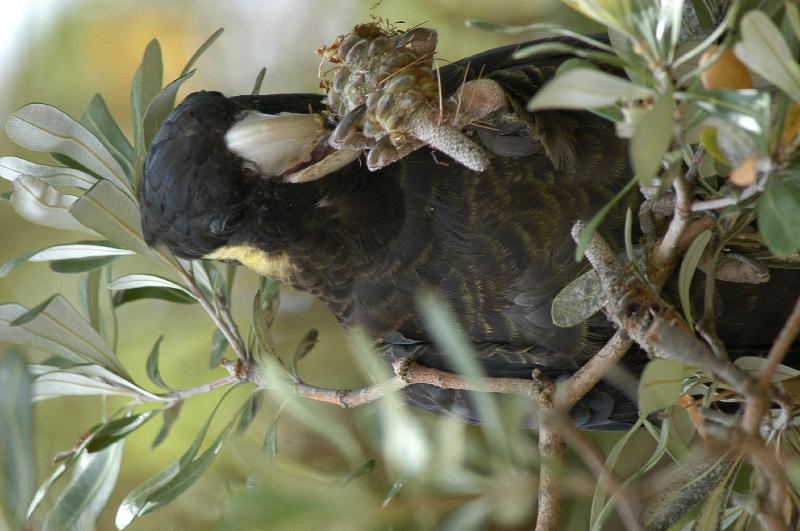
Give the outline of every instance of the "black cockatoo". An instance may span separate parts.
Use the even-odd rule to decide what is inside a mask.
[[[227,97],[215,91],[190,94],[169,116],[149,147],[140,194],[143,232],[150,246],[162,241],[177,257],[233,260],[261,274],[275,277],[322,300],[345,327],[361,327],[376,340],[389,360],[412,356],[422,365],[448,369],[447,358],[436,349],[414,303],[420,288],[434,290],[451,306],[489,376],[530,378],[534,368],[554,378],[575,371],[613,334],[613,327],[600,315],[574,328],[559,328],[551,322],[551,299],[587,266],[576,262],[570,228],[577,219],[589,219],[631,179],[626,142],[616,137],[613,124],[591,113],[551,111],[528,113],[526,103],[568,57],[559,55],[525,60],[511,59],[518,46],[507,46],[452,63],[440,69],[442,91],[447,96],[478,75],[500,86],[505,104],[463,131],[487,151],[489,164],[483,172],[474,171],[425,146],[376,171],[369,171],[360,152],[335,151],[328,143],[333,127],[322,114],[326,107],[320,94],[291,94]],[[719,334],[732,348],[770,345],[800,290],[800,275],[783,271],[765,285],[730,284],[721,290]],[[572,410],[577,426],[592,429],[625,429],[638,418],[635,396],[602,382]],[[426,410],[453,414],[476,421],[467,392],[415,385],[404,389],[406,400]],[[622,234],[622,213],[638,199],[634,193],[604,221],[603,232],[613,238]],[[297,183],[292,176],[316,164],[315,179]],[[643,366],[643,354],[634,352],[627,364],[635,370]]]

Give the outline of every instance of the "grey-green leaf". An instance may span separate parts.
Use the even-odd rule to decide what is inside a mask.
[[[771,175],[765,193],[759,200],[757,206],[759,229],[771,252],[779,257],[791,255],[800,249],[800,187],[796,181],[781,175]]]
[[[248,398],[245,404],[241,409],[241,413],[239,419],[236,429],[237,436],[245,433],[260,410],[263,404],[264,392],[257,388]]]
[[[115,519],[116,527],[121,530],[125,528],[136,518],[142,515],[147,507],[152,507],[150,500],[161,488],[170,485],[174,479],[192,463],[200,448],[210,425],[220,405],[229,394],[233,387],[231,387],[221,398],[189,448],[179,459],[168,467],[139,485],[125,497],[118,508]],[[228,427],[223,433],[233,424],[229,423]]]
[[[279,421],[282,410],[282,406],[274,415],[266,432],[264,440],[261,447],[262,452],[265,454],[270,461],[275,461],[278,453],[278,435]]]
[[[145,287],[154,287],[174,289],[185,292],[187,295],[192,296],[191,292],[185,287],[165,278],[154,275],[140,274],[129,274],[116,279],[108,285],[108,288],[114,290],[124,290]]]
[[[123,417],[113,420],[99,426],[92,430],[93,434],[89,443],[86,448],[88,452],[92,453],[100,451],[122,439],[143,425],[160,412],[157,410],[151,410],[140,414]]]
[[[139,514],[141,516],[154,512],[175,499],[198,480],[211,464],[220,451],[224,442],[232,430],[233,422],[232,420],[222,431],[215,440],[201,455],[191,462],[157,490],[153,492]]]
[[[94,529],[96,521],[109,499],[118,476],[123,454],[123,441],[120,441],[95,454],[82,453],[69,484],[65,488],[52,510],[48,515],[43,527],[43,531],[80,530],[89,530]]]
[[[223,355],[229,344],[221,330],[215,329],[212,339],[211,354],[210,356],[209,367],[211,369],[217,368]]]
[[[303,337],[296,347],[291,360],[290,369],[293,375],[296,377],[298,376],[297,366],[298,362],[304,358],[314,347],[318,340],[318,331],[315,329],[311,329]]]
[[[48,105],[35,103],[24,106],[13,114],[6,123],[6,132],[14,142],[31,150],[60,153],[69,157],[95,174],[107,180],[132,197],[133,193],[126,179],[124,170],[98,139],[86,128],[55,107]]]
[[[217,39],[223,32],[225,28],[219,28],[204,42],[192,56],[187,63],[181,72],[181,76],[189,72],[193,67],[196,62],[202,55]]]
[[[146,366],[148,376],[152,382],[163,389],[168,390],[172,389],[162,380],[159,369],[159,359],[160,345],[164,337],[162,334],[155,342],[147,359]]]
[[[630,156],[634,170],[639,179],[646,185],[650,183],[660,170],[663,157],[670,146],[673,137],[675,108],[674,100],[670,94],[663,94],[658,96],[653,107],[647,113],[639,123],[630,144]]]
[[[131,302],[147,299],[156,300],[160,300],[173,303],[184,304],[192,304],[198,302],[195,298],[188,294],[183,290],[160,287],[139,287],[116,291],[113,297],[113,304],[115,308]]]
[[[164,119],[175,106],[175,100],[177,92],[181,85],[194,74],[194,70],[186,73],[163,88],[153,99],[148,106],[143,119],[143,125],[144,145],[148,147]]]
[[[757,10],[751,10],[743,16],[740,25],[742,40],[734,46],[737,57],[753,71],[786,92],[795,101],[800,103],[800,67],[794,59],[788,45],[784,39],[780,30],[765,13]]]
[[[70,211],[78,199],[76,196],[61,193],[51,186],[31,176],[24,175],[14,180],[11,201],[14,208],[19,215],[32,223],[65,230],[79,231],[96,236],[94,231],[86,227],[74,218]]]
[[[0,278],[5,276],[18,267],[27,262],[60,261],[78,259],[112,257],[133,254],[132,251],[121,249],[106,242],[98,241],[96,242],[77,242],[73,244],[68,244],[49,246],[39,250],[27,253],[0,265]]]
[[[142,62],[137,69],[132,83],[131,94],[131,105],[133,122],[134,148],[135,155],[134,162],[135,178],[134,176],[135,189],[140,181],[146,148],[144,133],[144,120],[146,109],[162,88],[163,78],[163,69],[161,49],[158,40],[154,39],[148,43],[143,56]]]
[[[19,304],[8,304],[0,305],[0,339],[15,344],[31,347],[81,363],[96,363],[120,375],[126,375],[125,371],[113,352],[98,333],[62,295],[56,295],[42,311],[31,321],[19,326],[11,326],[11,323],[29,311]]]
[[[266,67],[262,67],[258,74],[254,83],[254,86],[251,92],[251,95],[259,95],[261,90],[262,85],[267,69]]]
[[[94,188],[84,195],[71,207],[70,212],[80,223],[90,228],[121,247],[158,261],[162,263],[170,261],[161,253],[147,246],[142,235],[139,210],[135,202],[109,183],[100,181]]]
[[[15,351],[9,350],[0,355],[0,456],[4,477],[3,481],[6,489],[2,504],[12,522],[21,529],[27,518],[26,513],[28,505],[33,497],[35,489],[35,463],[31,404],[32,384],[23,357]]]
[[[167,401],[138,386],[128,378],[124,378],[98,365],[77,365],[67,368],[45,365],[29,365],[28,370],[34,378],[32,398],[34,402],[62,396],[112,395],[128,396],[137,399],[151,401]]]
[[[577,68],[568,71],[553,80],[539,90],[527,107],[531,110],[536,110],[552,108],[571,109],[586,109],[609,106],[618,102],[649,97],[654,93],[651,89],[635,84],[616,76],[592,69]]]
[[[181,408],[183,402],[177,402],[163,411],[163,423],[161,428],[152,443],[151,448],[154,448],[160,445],[166,438],[169,434],[173,425],[178,419]]]
[[[50,186],[65,185],[87,190],[97,183],[97,178],[85,172],[71,168],[38,164],[27,160],[15,157],[1,157],[0,162],[0,177],[13,181],[25,175],[33,177]]]
[[[705,230],[694,239],[690,245],[685,255],[680,267],[678,284],[681,303],[688,323],[693,324],[693,316],[691,296],[691,285],[694,274],[705,250],[712,236],[711,230]]]
[[[639,409],[642,416],[646,416],[656,411],[676,404],[682,393],[682,388],[685,375],[683,363],[674,360],[660,359],[654,359],[647,363],[640,379],[639,388]]]
[[[596,313],[604,305],[604,297],[599,277],[594,270],[590,270],[576,278],[561,290],[554,299],[551,308],[551,316],[555,325],[566,328],[578,325]]]
[[[130,183],[134,175],[133,165],[135,154],[132,146],[121,130],[111,114],[102,96],[96,93],[81,116],[80,123],[90,130],[106,148],[123,169]]]

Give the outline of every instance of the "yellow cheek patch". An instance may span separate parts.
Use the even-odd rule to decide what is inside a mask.
[[[223,260],[236,260],[244,266],[258,274],[280,279],[286,279],[291,269],[288,256],[283,253],[275,253],[271,254],[257,248],[251,246],[241,245],[222,247],[204,257],[208,259]]]

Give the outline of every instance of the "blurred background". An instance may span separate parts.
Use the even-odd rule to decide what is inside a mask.
[[[163,50],[165,83],[176,77],[191,54],[220,26],[226,31],[196,65],[197,73],[182,87],[177,100],[198,89],[219,90],[229,95],[249,93],[260,67],[268,67],[261,93],[318,91],[316,48],[375,15],[409,27],[421,24],[439,31],[439,59],[453,60],[503,44],[527,39],[531,35],[499,35],[466,28],[465,19],[480,18],[512,25],[538,21],[565,22],[575,15],[555,0],[518,1],[452,0],[349,0],[334,2],[319,0],[232,0],[172,1],[7,0],[0,2],[0,18],[5,24],[0,36],[0,112],[2,120],[27,102],[51,103],[77,119],[94,93],[101,92],[122,129],[130,134],[130,82],[148,40],[157,37]],[[157,337],[165,335],[161,350],[161,375],[174,387],[187,387],[209,381],[225,373],[207,368],[213,326],[199,307],[141,300],[124,306],[119,310],[120,328],[119,357],[137,380],[145,382],[145,359]],[[226,447],[207,475],[168,507],[133,524],[130,529],[199,530],[215,527],[231,484],[245,480],[271,417],[268,404],[247,434]],[[289,355],[302,334],[312,326],[320,329],[321,343],[303,364],[301,373],[309,383],[331,387],[357,387],[365,383],[353,364],[339,326],[317,302],[284,289],[281,311],[276,325],[278,348]],[[186,449],[218,398],[218,394],[190,399],[166,442],[154,450],[149,449],[161,421],[151,422],[127,440],[120,481],[97,528],[113,529],[113,513],[125,493],[175,460]],[[39,481],[50,472],[55,453],[71,447],[82,433],[98,421],[104,406],[98,399],[57,399],[36,405],[36,429]],[[78,276],[53,273],[46,264],[30,264],[0,279],[0,302],[18,302],[30,308],[57,291],[76,301]],[[45,245],[77,241],[82,236],[31,224],[18,217],[7,202],[0,202],[0,263]],[[287,421],[281,424],[279,451],[321,473],[340,474],[341,463],[332,449]],[[256,276],[242,271],[233,308],[237,320],[246,330]],[[350,412],[320,405],[322,412],[354,425],[371,423],[370,407]],[[162,273],[146,262],[127,257],[115,263],[115,276],[133,272]],[[40,155],[21,151],[0,133],[0,156],[11,155],[52,163]],[[584,521],[585,508],[570,513],[568,524]],[[9,182],[0,180],[0,193],[10,190]],[[596,437],[606,449],[613,438]]]

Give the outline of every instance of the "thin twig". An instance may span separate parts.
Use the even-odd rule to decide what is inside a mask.
[[[176,401],[181,401],[193,396],[204,394],[225,386],[241,383],[241,380],[234,375],[230,374],[226,376],[205,384],[183,390],[174,391],[164,396],[165,399]]]
[[[676,257],[678,248],[678,243],[684,230],[688,224],[691,213],[691,196],[689,186],[684,176],[679,175],[673,181],[673,186],[676,198],[675,202],[674,215],[663,238],[654,250],[653,257],[654,267],[659,268],[664,267],[671,263]]]
[[[624,332],[617,331],[604,347],[581,367],[578,371],[568,378],[563,385],[564,391],[564,397],[560,404],[564,408],[569,410],[587,393],[598,383],[611,367],[621,360],[632,344],[631,340],[626,338]]]
[[[538,493],[537,517],[535,531],[558,531],[562,506],[560,476],[566,447],[564,441],[556,431],[550,419],[545,419],[542,414],[543,410],[540,408],[540,420],[538,442],[540,461],[540,475]]]
[[[751,186],[742,191],[742,193],[734,197],[726,197],[704,201],[697,201],[691,204],[691,211],[696,212],[720,209],[729,206],[735,205],[753,196],[760,191],[759,185],[751,185]]]
[[[190,291],[213,321],[219,330],[221,331],[239,359],[244,363],[249,363],[249,356],[241,341],[239,334],[234,325],[229,326],[218,312],[213,307],[202,291],[196,283],[193,277],[186,272],[182,267],[177,267],[178,271],[180,275],[186,283]]]
[[[357,407],[377,400],[384,396],[414,384],[425,384],[444,389],[455,389],[482,392],[513,394],[536,400],[543,394],[543,384],[540,380],[532,379],[488,377],[478,378],[470,378],[441,370],[425,367],[409,360],[402,360],[393,364],[395,376],[390,379],[368,387],[347,390],[318,387],[301,382],[293,384],[297,394],[303,397],[336,405],[345,408]],[[247,379],[258,385],[263,387],[267,384],[262,381],[258,373],[254,372]]]

